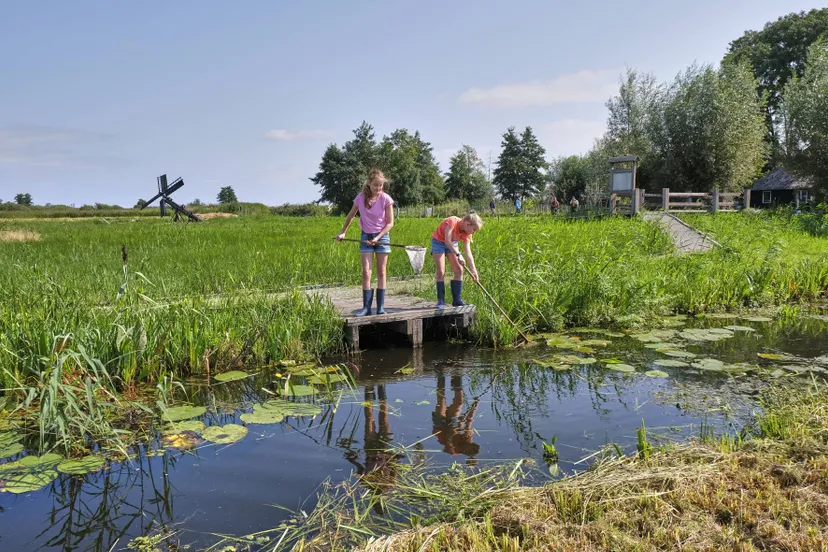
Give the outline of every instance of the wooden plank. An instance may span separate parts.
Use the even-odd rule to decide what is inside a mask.
[[[443,308],[427,307],[412,308],[382,315],[373,315],[361,317],[350,316],[344,318],[346,322],[349,326],[361,326],[428,318],[435,318],[463,314],[467,312],[474,312],[477,308],[473,305],[467,305],[460,307],[447,307]]]
[[[701,205],[705,205],[704,203],[696,202],[670,202],[669,205],[671,207],[698,207],[701,203]]]
[[[674,197],[685,198],[689,197],[691,198],[696,197],[703,198],[712,196],[708,193],[690,193],[670,192],[669,196]]]

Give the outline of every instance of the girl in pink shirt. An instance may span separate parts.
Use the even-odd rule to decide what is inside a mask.
[[[390,252],[390,237],[388,233],[394,224],[393,199],[383,191],[387,179],[379,169],[372,169],[361,191],[356,197],[342,229],[335,239],[342,240],[354,216],[359,212],[359,223],[361,230],[361,241],[360,245],[362,272],[363,308],[355,312],[356,317],[370,315],[374,294],[371,283],[373,257],[376,253],[377,281],[377,314],[385,314],[384,303],[387,259]]]

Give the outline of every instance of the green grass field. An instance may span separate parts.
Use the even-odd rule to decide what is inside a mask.
[[[321,284],[360,285],[358,245],[333,241],[343,219],[263,216],[213,220],[197,224],[175,224],[161,220],[71,221],[0,221],[0,236],[25,230],[38,234],[38,240],[0,242],[0,364],[7,372],[35,378],[60,349],[82,350],[128,381],[157,379],[168,373],[187,375],[209,362],[215,367],[237,362],[255,363],[338,352],[343,330],[331,306],[296,291],[299,286]],[[690,222],[714,235],[725,247],[706,254],[683,257],[671,255],[671,240],[657,228],[641,220],[615,219],[576,221],[549,217],[485,219],[486,225],[475,237],[473,249],[484,285],[516,321],[528,331],[556,330],[566,325],[609,324],[633,325],[670,312],[692,312],[760,306],[775,306],[818,298],[828,286],[828,241],[771,218],[723,215],[693,218]],[[475,337],[482,344],[508,344],[518,335],[468,279],[463,298],[479,306]],[[394,243],[427,245],[438,219],[400,219],[391,234]],[[404,252],[394,249],[389,266],[390,277],[414,276]],[[417,294],[433,299],[433,262],[428,257],[422,278],[414,280]],[[126,246],[129,261],[125,271],[120,247]],[[352,225],[348,237],[358,237],[357,224]],[[244,296],[237,304],[225,299]],[[119,290],[126,280],[128,284],[119,299]]]

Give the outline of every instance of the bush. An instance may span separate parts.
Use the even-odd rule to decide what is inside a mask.
[[[303,217],[312,216],[327,216],[332,212],[328,206],[320,205],[314,203],[298,204],[286,204],[284,205],[270,208],[270,213],[274,215],[289,216],[299,216]]]

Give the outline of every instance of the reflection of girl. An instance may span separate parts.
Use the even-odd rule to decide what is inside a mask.
[[[445,376],[440,375],[437,379],[437,402],[432,416],[433,426],[433,433],[437,435],[438,442],[444,447],[442,451],[452,455],[463,454],[471,458],[480,452],[480,445],[472,442],[473,436],[472,423],[479,402],[475,400],[469,410],[464,415],[460,415],[463,406],[464,396],[461,376],[452,376],[451,381],[452,389],[454,393],[452,402],[450,406],[446,406],[445,389]]]

